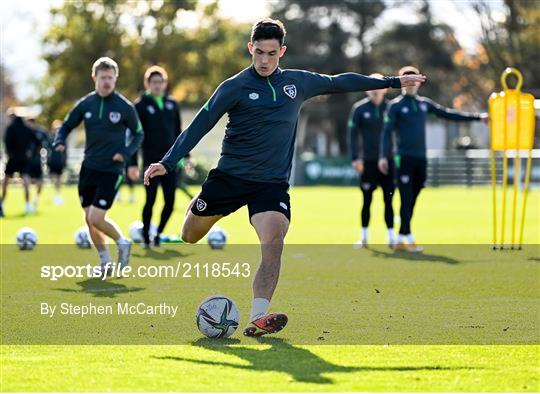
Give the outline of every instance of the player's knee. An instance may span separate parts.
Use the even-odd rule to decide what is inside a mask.
[[[194,244],[198,242],[202,237],[202,235],[198,234],[197,234],[193,231],[192,231],[185,227],[183,227],[181,236],[183,241],[187,243]]]
[[[89,212],[86,216],[86,221],[89,226],[98,227],[99,229],[99,227],[103,221],[103,217],[92,212]]]
[[[165,199],[164,206],[164,210],[173,210],[174,206],[174,199]]]
[[[266,245],[282,245],[284,244],[285,232],[283,231],[278,231],[280,230],[267,234],[263,235],[261,238],[261,244]]]

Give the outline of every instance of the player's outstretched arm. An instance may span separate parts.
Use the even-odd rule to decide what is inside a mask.
[[[186,156],[196,145],[214,126],[221,117],[236,104],[236,92],[234,80],[226,80],[219,86],[209,100],[199,111],[191,123],[177,138],[173,145],[159,163],[154,163],[145,171],[144,178],[144,182],[147,186],[151,178],[157,176],[163,175],[170,171],[174,170],[179,160]]]
[[[398,77],[389,77],[377,78],[351,72],[334,75],[328,75],[311,72],[304,72],[304,90],[306,99],[319,95],[335,93],[341,93],[373,90],[389,88],[400,88],[408,86],[418,86],[423,83],[427,78],[423,75],[405,75]]]
[[[422,98],[426,103],[428,107],[428,112],[438,117],[454,121],[486,121],[488,117],[486,113],[471,113],[459,111],[445,107],[437,103],[432,100],[427,98]]]

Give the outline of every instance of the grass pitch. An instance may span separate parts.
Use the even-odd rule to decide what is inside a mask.
[[[497,320],[497,315],[481,309],[499,293],[509,295],[501,312],[524,309],[529,311],[530,319],[521,320],[504,333],[517,336],[538,327],[538,271],[539,218],[539,192],[529,195],[525,243],[530,244],[524,252],[490,251],[491,195],[488,188],[447,188],[426,189],[420,197],[413,224],[413,230],[419,242],[428,245],[423,259],[391,254],[383,245],[357,252],[358,264],[349,271],[316,264],[309,271],[285,258],[283,273],[273,306],[290,312],[291,324],[282,334],[258,340],[240,341],[239,331],[229,340],[220,342],[195,338],[186,345],[2,345],[1,391],[536,391],[540,390],[539,375],[540,350],[537,331],[529,342],[537,345],[473,345],[460,335],[495,328],[494,335],[502,335],[506,322]],[[357,239],[361,196],[356,188],[292,188],[292,220],[287,244],[313,244],[315,249],[327,244],[351,244]],[[432,307],[424,314],[437,313],[452,305],[451,299],[434,296],[456,294],[456,300],[478,300],[471,309],[474,323],[451,325],[447,332],[451,345],[437,345],[435,340],[412,344],[389,340],[389,346],[352,337],[338,346],[332,342],[351,335],[350,322],[379,322],[382,329],[405,330],[421,319],[420,313],[406,326],[393,323],[389,314],[406,310],[414,315],[411,283],[428,284],[427,278],[440,280],[434,286],[417,288],[434,297],[417,308]],[[24,216],[21,190],[11,189],[4,208],[8,216],[0,221],[2,245],[13,243],[16,231],[23,226],[30,226],[38,232],[40,246],[46,244],[72,244],[74,231],[83,224],[75,187],[64,189],[66,204],[61,207],[52,206],[52,191],[46,188],[38,214]],[[228,232],[230,243],[255,244],[257,239],[247,220],[247,210],[243,209],[219,223]],[[126,232],[130,223],[139,218],[143,199],[143,188],[137,188],[137,203],[117,202],[111,211],[111,216]],[[380,194],[376,192],[372,209],[371,242],[378,245],[386,243]],[[165,233],[177,233],[188,199],[179,193],[175,213]],[[90,286],[83,292],[76,279],[62,282],[62,287],[75,291],[79,301],[96,299],[96,294]],[[244,315],[249,312],[249,282],[236,289],[230,288]],[[39,303],[39,294],[23,295],[25,276],[20,270],[8,287],[3,277],[2,299],[6,288],[18,285],[22,298]],[[167,254],[146,255],[136,246],[133,265],[162,263]],[[311,334],[323,327],[329,327],[324,346]],[[492,286],[485,280],[489,267],[500,268]],[[144,293],[150,296],[158,294],[159,284],[147,285]],[[129,299],[137,293],[115,292],[116,301]],[[121,283],[129,288],[140,285],[136,278]],[[325,320],[328,315],[342,316],[343,321]],[[341,286],[332,294],[328,286],[335,282]],[[460,254],[458,245],[446,248],[445,244],[468,245]],[[183,321],[177,330],[195,326]],[[334,311],[325,304],[336,299]],[[380,296],[388,297],[385,304],[378,301]],[[418,326],[417,333],[430,333]],[[10,312],[3,309],[3,320]],[[394,202],[397,209],[399,197]]]

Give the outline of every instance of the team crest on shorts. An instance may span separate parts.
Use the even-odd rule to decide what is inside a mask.
[[[110,112],[109,114],[109,118],[111,122],[115,124],[119,122],[121,118],[121,114],[118,112]]]
[[[294,99],[295,98],[297,94],[297,90],[295,85],[293,84],[291,85],[286,85],[283,87],[284,93],[292,99]]]
[[[205,210],[207,207],[207,203],[203,200],[199,198],[198,198],[196,202],[196,206],[197,210],[201,212]]]

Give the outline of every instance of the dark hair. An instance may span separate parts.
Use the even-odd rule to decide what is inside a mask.
[[[274,39],[278,40],[281,46],[283,46],[286,34],[285,28],[283,24],[280,20],[276,20],[269,18],[265,18],[258,21],[253,25],[252,29],[251,38],[251,42],[256,42],[254,41],[261,40]]]
[[[159,66],[155,65],[150,67],[145,71],[144,79],[146,82],[150,82],[150,79],[154,76],[160,76],[162,77],[164,81],[168,81],[168,77],[167,73],[164,68],[163,68]]]

